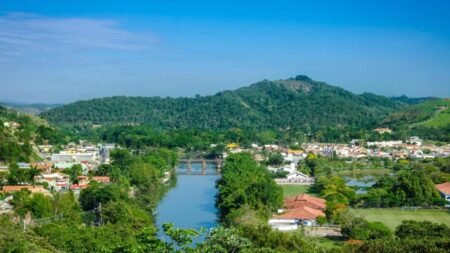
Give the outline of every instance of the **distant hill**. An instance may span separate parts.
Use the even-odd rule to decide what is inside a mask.
[[[100,124],[145,124],[166,129],[187,128],[210,129],[226,129],[235,127],[261,129],[317,129],[330,126],[349,126],[369,128],[375,126],[378,121],[390,113],[404,106],[404,102],[399,102],[389,98],[368,93],[358,95],[335,86],[313,80],[306,76],[299,76],[289,79],[272,81],[266,80],[232,91],[223,91],[211,96],[198,96],[194,98],[127,97],[111,97],[80,101],[45,111],[41,115],[52,123],[62,126],[72,126]]]
[[[450,122],[450,99],[439,99],[435,98],[409,107],[404,108],[387,116],[382,122],[382,124],[393,126],[406,126],[413,127],[417,126],[434,127],[442,127],[447,126]]]
[[[0,105],[9,109],[15,110],[16,111],[35,115],[57,107],[62,106],[62,104],[53,104],[33,103],[29,103],[9,102],[0,102]]]
[[[420,103],[435,99],[437,98],[433,97],[422,97],[416,98],[408,97],[404,95],[396,97],[392,97],[393,100],[401,102],[407,104],[411,105]]]
[[[441,99],[435,98],[421,103],[404,108],[389,115],[381,121],[381,126],[388,126],[397,131],[403,131],[409,133],[418,135],[422,137],[446,141],[450,141],[450,99]]]

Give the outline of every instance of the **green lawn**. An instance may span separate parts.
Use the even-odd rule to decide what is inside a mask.
[[[401,209],[352,209],[352,212],[370,221],[378,221],[383,223],[393,229],[400,224],[402,220],[430,221],[436,223],[443,223],[450,227],[450,212],[447,210],[420,210],[414,211],[410,210],[406,211],[402,211]]]
[[[317,196],[315,195],[317,194],[309,193],[310,186],[308,185],[292,185],[286,184],[288,185],[281,185],[282,189],[283,187],[284,197],[288,197],[295,196],[299,194],[305,193],[309,194],[313,196]]]

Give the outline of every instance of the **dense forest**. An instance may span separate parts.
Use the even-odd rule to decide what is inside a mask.
[[[220,92],[212,96],[198,96],[194,98],[126,97],[111,97],[80,101],[44,112],[41,115],[51,122],[63,126],[118,124],[143,124],[166,129],[191,128],[202,129],[228,129],[234,127],[260,129],[302,129],[307,132],[331,126],[348,126],[362,128],[369,128],[374,126],[376,122],[388,114],[402,107],[405,103],[381,96],[368,93],[357,95],[338,87],[315,81],[305,76],[299,76],[285,80],[271,81],[265,80],[236,90]]]

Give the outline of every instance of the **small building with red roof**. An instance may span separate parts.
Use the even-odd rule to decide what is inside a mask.
[[[49,191],[42,186],[38,185],[33,186],[31,185],[15,185],[13,186],[9,185],[5,185],[4,187],[3,185],[1,192],[6,194],[7,193],[12,193],[20,191],[24,189],[25,189],[31,192],[32,193],[40,193],[47,196],[51,196],[51,195],[50,191]]]
[[[444,182],[446,183],[437,184],[436,186],[437,190],[438,190],[443,198],[447,201],[445,205],[445,207],[450,207],[450,182]]]
[[[276,229],[281,230],[293,230],[297,229],[299,225],[311,226],[316,224],[317,217],[321,216],[325,217],[326,200],[311,196],[307,194],[301,194],[294,197],[287,198],[285,199],[284,208],[280,214],[276,215],[271,219],[269,221],[269,225]]]

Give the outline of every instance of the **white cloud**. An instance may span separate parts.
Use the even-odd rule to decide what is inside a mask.
[[[21,13],[9,13],[0,17],[0,53],[3,55],[14,55],[40,51],[58,50],[99,49],[103,49],[127,51],[145,50],[150,48],[158,43],[157,37],[153,34],[148,32],[134,32],[125,29],[121,23],[115,20],[107,19],[79,18],[70,18],[50,17]]]

